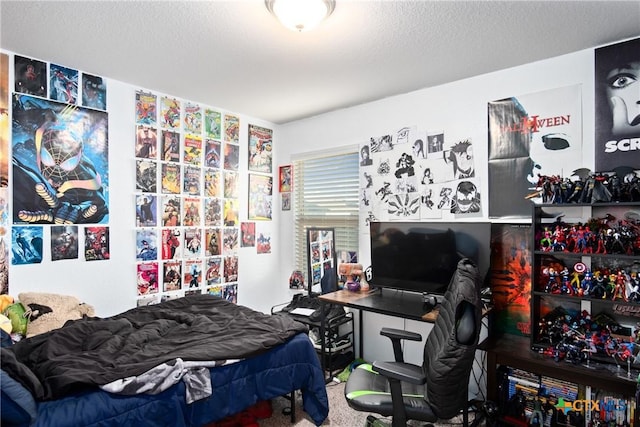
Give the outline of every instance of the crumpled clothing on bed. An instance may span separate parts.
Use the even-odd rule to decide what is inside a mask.
[[[185,362],[180,357],[169,362],[161,364],[140,375],[123,378],[101,386],[100,388],[111,393],[127,395],[132,395],[145,393],[154,395],[163,392],[181,380],[185,383],[186,399],[187,404],[203,399],[211,395],[212,389],[209,368],[226,365],[239,361],[239,359],[222,361],[201,361]]]

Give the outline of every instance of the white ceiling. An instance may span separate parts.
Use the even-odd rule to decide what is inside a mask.
[[[1,25],[0,46],[6,50],[130,83],[136,86],[280,124],[330,111],[605,44],[640,35],[640,1],[356,1],[338,0],[334,13],[313,32],[298,33],[285,29],[269,14],[262,0],[226,1],[0,1]]]

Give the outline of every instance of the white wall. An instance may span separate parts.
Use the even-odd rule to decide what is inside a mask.
[[[10,266],[9,279],[9,293],[16,298],[20,292],[47,292],[73,295],[94,306],[98,316],[109,316],[136,306],[137,291],[136,280],[135,209],[135,160],[134,156],[135,126],[135,91],[142,89],[159,94],[180,98],[179,94],[161,94],[150,88],[139,88],[107,77],[107,110],[109,114],[109,140],[110,208],[109,217],[111,260],[84,262],[82,252],[79,260],[64,260],[51,262],[49,226],[44,225],[44,261],[40,264]],[[273,221],[256,221],[256,228],[272,234],[272,254],[257,254],[255,248],[239,248],[239,271],[238,302],[260,311],[268,312],[273,305],[290,300],[287,278],[281,279],[278,260],[282,246],[278,240],[279,216],[279,196],[274,192]],[[274,179],[277,179],[279,136],[278,125],[233,111],[227,111],[240,116],[240,173],[242,177],[239,190],[240,210],[240,221],[247,221],[247,164],[248,160],[247,137],[249,123],[273,129],[275,142]],[[224,107],[210,106],[224,112]],[[72,68],[75,64],[60,64]],[[2,51],[10,55],[14,52]],[[36,58],[44,61],[48,58]]]
[[[583,167],[593,168],[594,120],[594,50],[590,49],[571,54],[413,92],[325,114],[285,125],[280,128],[278,141],[280,159],[284,162],[300,153],[312,151],[318,147],[326,149],[361,143],[372,136],[378,136],[405,126],[416,126],[420,129],[441,130],[452,140],[471,138],[473,142],[476,171],[482,179],[481,194],[488,194],[488,149],[487,102],[556,88],[579,84],[582,88],[583,130]],[[365,312],[364,331],[364,354],[367,359],[389,359],[393,354],[389,342],[377,334],[381,326],[405,327],[427,335],[431,325],[409,322]],[[280,231],[281,251],[280,275],[282,280],[292,268],[293,257],[292,246],[285,244],[293,239],[291,228],[282,227]],[[407,345],[406,361],[422,363],[422,345]],[[370,262],[368,235],[361,234],[359,259],[365,266]],[[486,219],[488,209],[486,196],[481,207]],[[290,213],[283,214],[283,224],[291,222]]]

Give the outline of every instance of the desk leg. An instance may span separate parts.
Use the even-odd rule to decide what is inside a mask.
[[[359,357],[364,360],[363,345],[363,310],[359,310]]]

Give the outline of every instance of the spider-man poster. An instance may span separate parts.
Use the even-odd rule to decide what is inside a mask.
[[[16,94],[13,98],[13,141],[13,224],[108,223],[108,120],[107,113],[24,95]]]
[[[512,334],[529,336],[530,332],[530,305],[531,283],[531,226],[527,224],[509,224],[493,223],[491,230],[491,252],[490,279],[492,295],[495,308],[495,325],[503,332]]]

